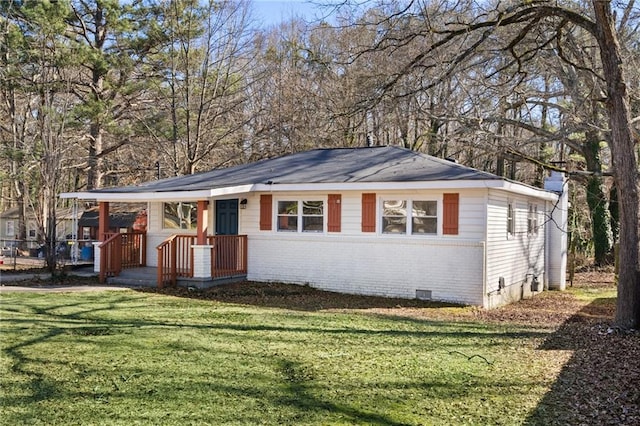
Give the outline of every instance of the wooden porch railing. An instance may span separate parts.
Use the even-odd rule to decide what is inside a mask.
[[[193,253],[192,246],[196,244],[196,235],[173,235],[165,240],[157,247],[158,253],[158,266],[157,279],[158,287],[162,288],[166,285],[176,286],[178,277],[193,277]],[[212,279],[236,275],[243,275],[247,273],[247,235],[234,235],[230,236],[207,236],[207,244],[212,246],[211,275]]]
[[[212,278],[219,278],[236,275],[246,275],[247,271],[247,235],[218,235],[218,236],[208,236],[208,244],[213,246],[211,266],[211,274]]]
[[[165,240],[157,247],[158,255],[158,268],[157,277],[158,287],[162,288],[166,285],[176,286],[177,282],[177,277],[193,277],[193,264],[192,247],[195,243],[196,239],[196,235],[173,235]]]
[[[146,266],[146,233],[109,233],[105,234],[105,240],[99,245],[100,253],[100,282],[104,283],[107,277],[120,275],[121,269]]]

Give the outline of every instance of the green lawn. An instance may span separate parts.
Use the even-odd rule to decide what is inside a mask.
[[[442,322],[378,315],[361,311],[346,313],[323,311],[310,312],[224,303],[126,291],[116,292],[43,294],[7,293],[0,295],[0,325],[2,356],[0,364],[0,423],[8,425],[95,425],[280,424],[455,425],[521,424],[526,421],[553,384],[570,352],[537,349],[553,330],[477,322]]]

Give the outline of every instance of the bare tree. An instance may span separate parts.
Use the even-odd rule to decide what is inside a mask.
[[[440,3],[424,7],[422,2],[411,2],[387,11],[384,19],[373,22],[379,32],[375,43],[358,51],[355,59],[382,51],[390,56],[407,50],[407,45],[420,44],[419,52],[397,62],[396,70],[388,76],[373,76],[372,81],[377,87],[377,96],[371,99],[378,103],[387,96],[405,96],[411,93],[428,90],[443,83],[460,70],[468,68],[478,60],[478,55],[481,51],[486,65],[482,77],[489,82],[493,76],[510,74],[513,81],[517,83],[528,78],[528,67],[537,56],[549,48],[561,49],[565,42],[565,32],[576,27],[587,33],[598,47],[602,69],[598,76],[605,84],[604,99],[609,118],[607,132],[620,208],[620,268],[618,286],[619,291],[616,322],[620,327],[637,327],[640,323],[640,261],[638,257],[638,211],[636,143],[631,130],[632,122],[624,63],[610,1],[592,0],[591,15],[579,9],[560,6],[557,2],[541,1],[477,6],[471,2]],[[486,61],[490,52],[501,58],[503,52],[509,53],[510,59],[504,63]],[[431,78],[421,80],[413,77],[432,70]],[[411,87],[404,93],[397,93],[398,87]],[[421,84],[403,85],[407,80]]]
[[[243,128],[247,120],[245,115],[246,89],[250,82],[251,63],[248,57],[249,38],[248,33],[249,18],[247,4],[243,2],[213,1],[172,0],[163,4],[160,14],[163,26],[162,49],[153,56],[155,72],[153,102],[139,118],[156,142],[158,153],[172,175],[191,174],[205,167],[222,164],[237,157],[242,148]]]
[[[47,265],[53,271],[57,265],[56,245],[58,238],[56,213],[57,197],[61,184],[61,176],[73,145],[69,144],[65,136],[66,125],[71,107],[69,94],[71,83],[70,76],[64,72],[69,56],[69,47],[59,42],[65,27],[63,18],[68,11],[63,5],[53,5],[42,3],[35,3],[27,5],[15,5],[15,9],[6,9],[6,18],[11,20],[13,36],[7,39],[8,45],[16,49],[17,55],[5,51],[4,59],[6,67],[2,82],[6,99],[4,104],[11,119],[10,132],[16,158],[13,178],[21,192],[20,204],[22,216],[18,238],[25,239],[24,214],[28,210],[36,220],[39,228],[38,236],[47,246]]]

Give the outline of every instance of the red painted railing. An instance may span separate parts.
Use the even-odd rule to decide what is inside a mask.
[[[196,236],[192,235],[173,235],[165,240],[157,247],[158,255],[158,266],[157,279],[158,287],[162,288],[166,285],[176,286],[177,281],[177,277],[189,277],[193,276],[193,260],[191,247],[196,242]]]
[[[100,282],[104,283],[107,277],[120,275],[121,269],[139,267],[146,265],[146,233],[107,233],[103,242],[99,245],[100,253]]]
[[[246,275],[247,271],[247,235],[220,235],[218,236],[212,236],[208,237],[208,244],[213,246],[211,266],[211,274],[212,278],[219,278],[237,275]]]
[[[162,288],[166,285],[176,286],[178,277],[193,277],[193,253],[192,246],[196,244],[196,235],[173,235],[165,240],[157,247],[158,253],[158,266],[157,279],[158,287]],[[238,275],[245,275],[247,271],[247,236],[207,236],[207,244],[212,245],[211,278],[217,278]]]

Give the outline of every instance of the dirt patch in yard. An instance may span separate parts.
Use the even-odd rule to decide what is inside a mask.
[[[273,307],[296,310],[311,311],[331,310],[336,311],[365,310],[373,314],[400,316],[422,319],[462,321],[466,320],[496,322],[504,322],[547,327],[558,327],[574,315],[585,316],[606,322],[612,318],[615,306],[613,301],[590,307],[588,312],[580,312],[588,303],[579,299],[571,292],[547,291],[528,299],[492,310],[444,303],[407,299],[351,295],[320,290],[306,286],[271,283],[241,282],[222,285],[206,289],[198,289],[181,287],[160,289],[154,288],[141,289],[141,291],[154,292],[175,296],[242,304]],[[577,273],[574,288],[615,288],[614,277],[611,271]]]
[[[263,306],[305,311],[373,309],[378,308],[386,309],[399,308],[424,308],[459,307],[457,305],[405,299],[351,295],[319,290],[309,286],[272,283],[240,282],[221,285],[206,289],[198,289],[181,287],[160,289],[155,288],[141,289],[141,291],[154,292],[181,297],[185,297],[248,305]]]

